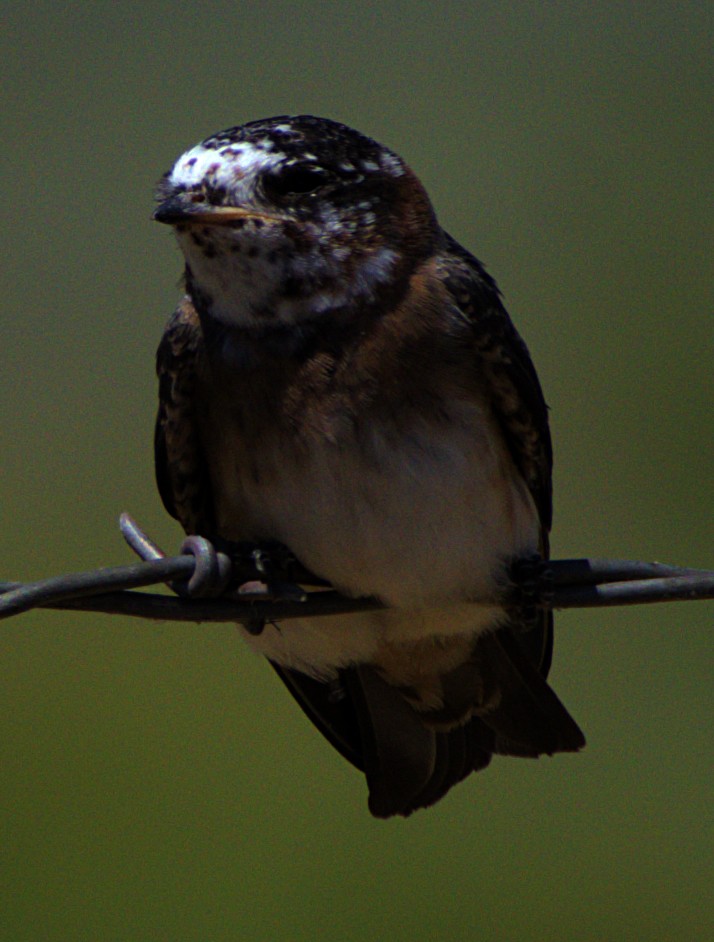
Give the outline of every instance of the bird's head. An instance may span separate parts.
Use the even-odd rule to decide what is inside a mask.
[[[215,134],[183,154],[159,183],[154,219],[173,226],[186,261],[188,289],[200,313],[232,327],[255,328],[296,324],[372,307],[402,292],[414,268],[433,252],[440,232],[425,189],[399,156],[364,135],[331,120],[298,115],[256,121]]]

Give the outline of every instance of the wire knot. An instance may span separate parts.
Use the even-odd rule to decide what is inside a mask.
[[[221,596],[228,588],[232,573],[232,563],[227,555],[218,551],[209,540],[200,536],[189,536],[181,543],[180,555],[190,555],[194,557],[194,571],[188,579],[174,580],[170,586],[180,597],[199,598],[209,598]]]

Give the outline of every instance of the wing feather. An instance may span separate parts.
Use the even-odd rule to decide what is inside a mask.
[[[159,380],[159,405],[155,429],[155,467],[157,483],[162,500],[168,512],[179,521],[187,533],[214,536],[212,497],[209,473],[203,453],[195,414],[197,381],[204,357],[203,337],[198,316],[189,299],[184,297],[168,323],[157,352],[157,372]]]
[[[498,289],[479,261],[448,235],[447,248],[442,265],[443,280],[461,316],[470,326],[475,361],[474,365],[485,381],[494,410],[515,463],[531,493],[538,511],[545,540],[552,524],[552,467],[553,459],[547,407],[536,371],[527,348],[514,326],[502,303]]]

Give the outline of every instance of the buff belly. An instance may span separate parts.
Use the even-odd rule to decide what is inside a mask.
[[[412,644],[431,637],[469,636],[496,626],[504,613],[495,600],[509,559],[538,549],[539,527],[535,506],[486,407],[470,402],[453,411],[451,423],[398,430],[372,428],[368,442],[344,436],[335,441],[323,440],[298,455],[272,445],[262,457],[263,475],[248,475],[224,433],[220,452],[212,456],[220,533],[230,539],[269,539],[284,542],[309,569],[330,581],[338,590],[353,596],[375,596],[395,610],[285,622],[249,639],[252,646],[276,662],[322,678],[347,664],[373,662],[384,644]]]

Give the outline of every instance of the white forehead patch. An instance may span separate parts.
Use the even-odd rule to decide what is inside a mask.
[[[239,180],[275,166],[284,160],[284,154],[274,153],[246,142],[237,142],[224,144],[219,149],[205,147],[202,143],[197,145],[183,154],[176,162],[169,175],[169,183],[178,186],[193,187],[208,181],[215,185],[229,187],[234,186]]]

